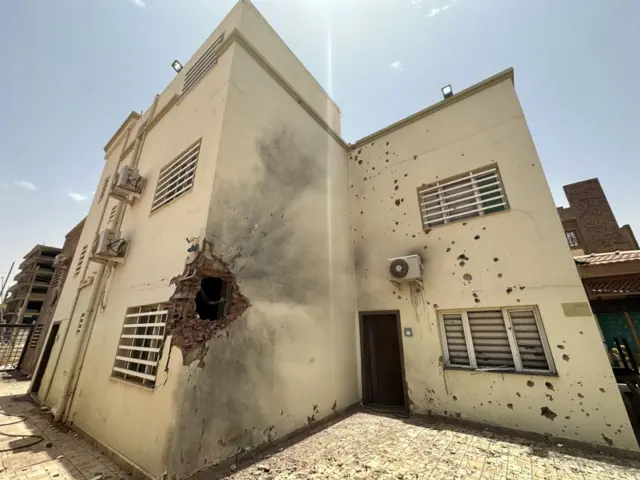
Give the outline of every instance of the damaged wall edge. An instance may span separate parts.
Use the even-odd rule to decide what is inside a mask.
[[[228,325],[242,315],[250,305],[249,301],[241,292],[235,277],[226,263],[221,259],[213,254],[213,243],[205,239],[192,260],[187,263],[183,273],[171,279],[170,284],[176,286],[175,290],[169,301],[168,312],[167,334],[171,336],[171,345],[179,348],[183,355],[183,365],[188,365],[198,358],[202,362],[207,349],[206,344],[215,334],[225,330]],[[201,289],[203,279],[212,278],[220,278],[228,284],[228,303],[223,314],[220,319],[212,320],[200,318],[197,312],[196,298]],[[205,366],[199,363],[199,367]]]

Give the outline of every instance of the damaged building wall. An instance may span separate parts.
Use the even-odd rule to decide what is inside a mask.
[[[207,230],[214,257],[228,268],[249,306],[245,312],[203,345],[201,353],[186,363],[174,404],[179,405],[172,443],[166,451],[170,477],[178,478],[313,423],[359,400],[357,372],[354,282],[347,209],[348,193],[346,151],[242,48],[236,44],[231,82]]]
[[[165,342],[158,370],[155,390],[114,378],[111,374],[127,308],[168,302],[175,289],[170,280],[184,271],[189,248],[201,242],[206,226],[224,113],[233,47],[219,58],[216,67],[149,131],[143,147],[138,168],[146,183],[142,197],[127,209],[120,230],[129,243],[124,263],[107,270],[99,308],[69,418],[76,426],[106,445],[155,478],[161,478],[165,470],[162,457],[177,407],[174,403],[173,389],[182,373],[182,360],[179,350],[171,351],[170,342]],[[200,139],[201,139],[193,189],[155,212],[150,212],[160,170]],[[76,324],[72,323],[71,332],[75,335]]]
[[[400,310],[402,327],[413,328],[413,337],[402,337],[410,408],[413,412],[445,415],[588,442],[637,450],[637,445],[573,261],[538,157],[516,95],[510,74],[504,74],[502,80],[405,126],[357,145],[350,158],[351,194],[351,226],[355,241],[358,310]],[[558,372],[557,376],[456,370],[443,368],[444,359],[437,311],[452,309],[482,309],[509,306],[538,306]],[[495,163],[499,168],[510,207],[507,211],[437,226],[425,233],[422,227],[416,188]],[[396,286],[387,280],[387,258],[418,253],[424,260],[424,284],[417,293],[408,284]],[[563,307],[575,302],[583,307],[583,313],[565,314]]]

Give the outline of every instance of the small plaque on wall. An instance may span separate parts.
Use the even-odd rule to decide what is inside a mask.
[[[589,304],[586,302],[575,302],[573,303],[563,303],[562,306],[565,316],[570,317],[589,316],[593,316]]]

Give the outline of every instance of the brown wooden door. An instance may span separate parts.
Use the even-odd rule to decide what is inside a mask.
[[[383,313],[379,314],[362,314],[362,335],[363,375],[364,388],[363,403],[368,403],[393,406],[405,406],[402,366],[402,357],[400,345],[398,318],[395,313]]]

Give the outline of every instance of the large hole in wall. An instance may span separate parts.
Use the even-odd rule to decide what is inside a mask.
[[[224,317],[230,304],[230,298],[231,290],[229,285],[226,281],[219,277],[206,277],[201,280],[200,285],[200,289],[196,296],[196,312],[199,318],[203,320],[210,320],[214,321],[219,320]]]

